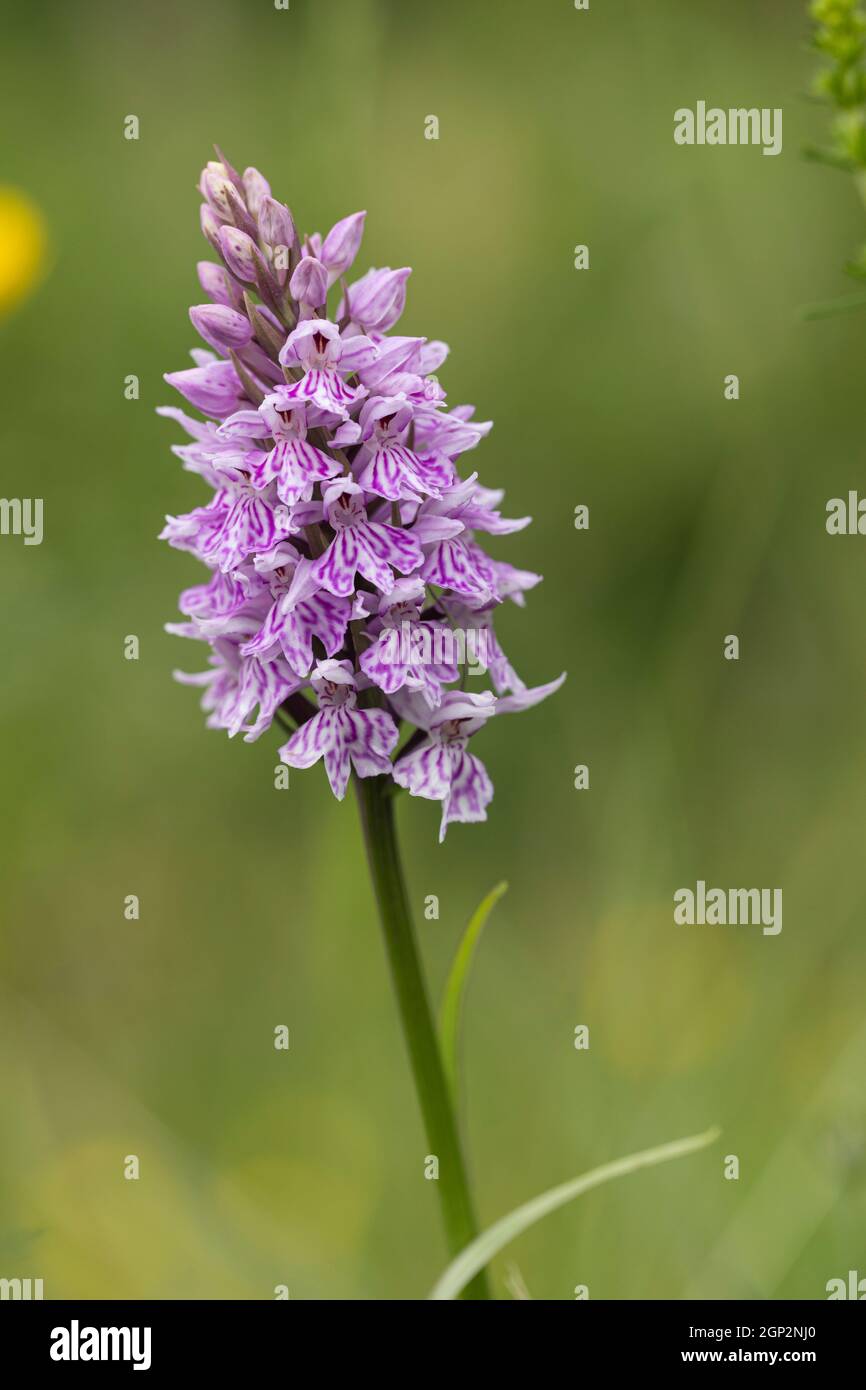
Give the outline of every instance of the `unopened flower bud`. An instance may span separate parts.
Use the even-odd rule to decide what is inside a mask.
[[[203,197],[207,198],[211,179],[225,179],[225,171],[221,163],[212,160],[207,163],[201,172],[198,183],[198,187]]]
[[[244,192],[243,184],[241,176],[228,159],[218,145],[214,145],[215,152],[217,155],[220,167],[224,177],[228,179],[239,193],[243,196]]]
[[[290,248],[296,236],[291,213],[287,207],[266,194],[261,201],[258,213],[259,230],[263,240],[269,246],[283,245]]]
[[[244,283],[255,283],[262,258],[257,246],[248,234],[232,226],[224,226],[219,230],[218,247],[231,273]]]
[[[397,270],[383,269],[370,271],[353,285],[348,290],[338,315],[341,319],[345,314],[365,332],[387,333],[398,320],[405,308],[406,284],[412,269],[405,267]]]
[[[270,196],[270,185],[261,173],[253,167],[249,167],[243,172],[242,181],[246,204],[253,217],[258,218],[263,199]]]
[[[335,282],[352,264],[358,252],[363,233],[366,212],[362,211],[340,220],[328,233],[322,245],[321,259],[328,269],[331,283]]]
[[[220,251],[219,233],[222,223],[209,204],[206,202],[201,205],[200,212],[201,229],[206,238],[215,250]]]
[[[290,282],[290,291],[293,298],[299,303],[303,303],[317,308],[326,302],[328,286],[328,273],[326,267],[315,257],[308,256],[301,259],[295,269]]]
[[[200,191],[221,222],[232,221],[232,216],[228,193],[236,191],[227,177],[222,165],[212,161],[203,169],[199,184]]]
[[[203,290],[214,303],[224,305],[240,310],[243,306],[243,291],[222,266],[209,261],[202,261],[197,264],[198,279]]]
[[[241,195],[233,185],[229,184],[224,189],[225,199],[230,211],[230,219],[234,226],[243,231],[253,239],[257,237],[258,231],[255,220],[250,214]]]
[[[241,349],[252,339],[252,328],[246,316],[223,304],[209,304],[190,307],[189,314],[194,327],[207,342],[218,350]]]

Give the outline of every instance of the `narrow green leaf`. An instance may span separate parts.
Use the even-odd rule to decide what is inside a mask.
[[[702,1133],[639,1152],[598,1167],[579,1177],[549,1190],[517,1208],[483,1232],[462,1251],[446,1269],[429,1296],[431,1301],[455,1300],[467,1283],[513,1240],[544,1217],[591,1189],[618,1177],[696,1152],[715,1142],[721,1132],[717,1126]]]
[[[445,987],[440,1014],[440,1036],[444,1067],[452,1093],[456,1099],[458,1084],[458,1048],[461,1013],[468,974],[481,933],[494,906],[509,888],[507,882],[502,881],[493,888],[482,901],[471,918],[458,946]]]

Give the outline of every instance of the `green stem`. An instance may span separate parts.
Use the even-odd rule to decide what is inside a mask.
[[[477,1227],[454,1113],[412,924],[395,831],[393,798],[389,796],[387,779],[380,777],[354,778],[371,877],[375,892],[403,1029],[431,1153],[439,1159],[438,1186],[448,1247],[454,1257],[477,1236]],[[463,1297],[484,1300],[491,1296],[484,1270],[467,1285]]]

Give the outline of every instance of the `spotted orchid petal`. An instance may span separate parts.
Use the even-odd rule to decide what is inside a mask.
[[[349,664],[331,661],[318,664],[313,673],[312,684],[318,696],[319,711],[300,728],[280,750],[280,759],[291,767],[306,768],[323,758],[332,789],[337,799],[343,799],[351,769],[361,778],[391,772],[390,755],[397,741],[398,732],[391,715],[380,709],[364,710],[357,708],[357,686]]]

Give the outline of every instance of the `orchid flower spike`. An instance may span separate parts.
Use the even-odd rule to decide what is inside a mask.
[[[193,366],[167,374],[166,379],[203,419],[169,406],[159,412],[181,426],[188,439],[173,450],[211,492],[203,506],[167,520],[162,536],[209,568],[210,578],[180,595],[181,620],[168,630],[201,643],[209,653],[204,673],[177,679],[201,687],[208,726],[255,740],[276,720],[293,731],[279,750],[283,763],[301,769],[322,761],[334,795],[343,799],[350,776],[387,778],[417,797],[441,803],[440,840],[451,823],[485,820],[494,785],[474,746],[490,719],[530,707],[558,689],[564,677],[528,689],[502,649],[494,624],[508,599],[520,608],[540,577],[488,554],[486,540],[503,538],[530,523],[501,514],[502,494],[459,468],[461,455],[477,448],[491,430],[466,404],[450,408],[436,374],[449,353],[445,343],[393,332],[405,308],[410,268],[374,268],[347,280],[361,245],[366,213],[346,215],[326,234],[299,238],[292,215],[255,167],[240,174],[220,156],[200,174],[201,227],[215,259],[198,263],[198,282],[208,302],[192,305],[189,318],[205,345],[192,352]],[[487,674],[494,689],[467,689],[470,680]]]

